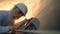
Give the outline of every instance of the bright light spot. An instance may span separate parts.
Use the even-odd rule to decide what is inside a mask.
[[[15,24],[19,23],[25,19],[25,17],[23,16],[19,18],[20,19],[15,20]]]

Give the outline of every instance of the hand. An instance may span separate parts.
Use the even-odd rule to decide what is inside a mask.
[[[29,20],[25,18],[23,21],[22,20],[20,25],[24,24]]]
[[[15,30],[14,26],[10,26],[9,31],[7,32],[11,33]]]
[[[25,22],[29,20],[26,18],[21,22]]]
[[[28,20],[29,19],[24,19],[24,20],[20,22],[15,25],[15,29],[16,29],[23,26]]]

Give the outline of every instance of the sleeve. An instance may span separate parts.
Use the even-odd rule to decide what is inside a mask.
[[[8,31],[10,27],[11,26],[0,26],[0,33],[3,33],[8,32]]]
[[[9,14],[6,12],[0,12],[0,33],[4,33],[8,32],[10,28],[9,23],[10,25],[10,21],[8,17]],[[6,16],[7,16],[7,17],[6,18]],[[11,18],[10,17],[10,19],[11,19]]]

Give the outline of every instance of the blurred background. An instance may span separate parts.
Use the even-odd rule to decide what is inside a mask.
[[[9,11],[13,8],[15,4],[20,3],[25,3],[27,5],[28,9],[28,14],[27,12],[26,16],[28,19],[32,17],[34,17],[40,20],[40,26],[39,30],[60,30],[60,0],[0,0],[0,10],[9,10]]]

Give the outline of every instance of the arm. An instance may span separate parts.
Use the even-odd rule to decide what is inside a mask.
[[[8,31],[10,27],[11,26],[0,26],[0,33],[3,33],[8,32]]]
[[[23,21],[19,22],[15,25],[15,28],[17,28],[22,26],[29,20],[25,19]]]

